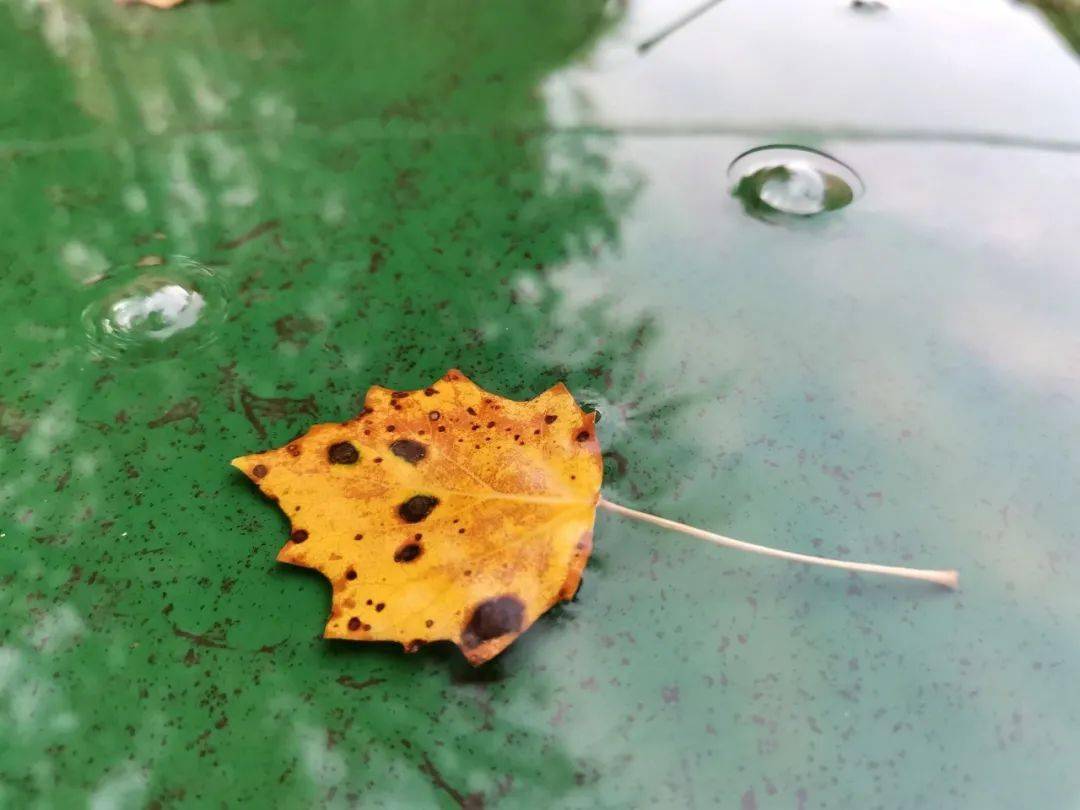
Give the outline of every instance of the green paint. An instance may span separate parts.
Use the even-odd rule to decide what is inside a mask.
[[[0,380],[0,807],[445,806],[483,797],[489,807],[1068,807],[1080,797],[1080,675],[1076,481],[1078,371],[1075,192],[1080,174],[1076,63],[1032,12],[1003,4],[968,12],[921,2],[873,16],[793,4],[722,3],[639,57],[632,47],[687,10],[672,4],[402,2],[196,2],[169,13],[82,0],[0,6]],[[421,387],[455,364],[500,394],[527,397],[560,379],[600,411],[609,498],[759,542],[855,559],[962,569],[959,595],[744,557],[601,514],[594,553],[578,601],[551,612],[494,664],[474,673],[454,650],[348,646],[319,639],[329,600],[321,578],[273,563],[286,523],[226,461],[285,441],[311,422],[352,416],[367,386]],[[188,255],[214,270],[227,292],[230,313],[210,345],[163,356],[94,359],[79,319],[111,275],[149,255]],[[807,222],[768,224],[749,218],[727,190],[726,164],[745,149],[770,142],[799,142],[832,152],[861,172],[868,191],[848,208]]]

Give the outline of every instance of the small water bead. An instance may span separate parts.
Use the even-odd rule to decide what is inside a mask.
[[[227,312],[227,302],[222,283],[209,269],[189,259],[173,257],[159,265],[112,268],[103,281],[93,287],[94,298],[83,311],[82,324],[94,352],[100,356],[113,357],[131,354],[141,356],[170,356],[175,349],[203,346],[215,339]]]
[[[737,157],[728,168],[728,176],[733,188],[733,194],[741,200],[747,212],[754,216],[767,219],[776,214],[806,217],[845,207],[863,193],[863,184],[855,171],[826,153],[804,147],[784,146],[766,146],[751,150]]]

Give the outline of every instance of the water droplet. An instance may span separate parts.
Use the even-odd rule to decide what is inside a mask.
[[[741,200],[746,211],[757,218],[772,219],[778,214],[805,217],[845,207],[863,193],[863,184],[854,170],[824,152],[803,147],[787,146],[764,146],[745,152],[733,161],[728,170],[728,176],[733,186],[733,194]]]
[[[92,289],[96,297],[84,308],[82,322],[93,352],[98,356],[117,357],[122,355],[172,357],[181,349],[190,349],[206,345],[214,340],[228,310],[223,284],[209,269],[187,258],[174,255],[158,266],[130,266],[114,268]]]

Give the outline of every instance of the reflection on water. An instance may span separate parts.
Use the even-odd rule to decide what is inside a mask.
[[[1028,4],[1038,9],[1065,40],[1075,53],[1080,54],[1080,6],[1072,0],[1023,0]]]
[[[227,3],[204,7],[239,52],[202,53],[199,15],[174,16],[152,50],[133,49],[126,37],[155,31],[154,18],[126,8],[117,29],[93,24],[101,15],[73,6],[66,37],[54,32],[63,12],[20,10],[23,26],[41,25],[67,98],[109,148],[63,153],[42,169],[63,190],[50,208],[29,197],[45,255],[59,256],[78,308],[54,298],[55,266],[20,267],[31,300],[14,325],[18,363],[43,360],[21,390],[0,394],[0,410],[15,428],[3,437],[3,462],[35,469],[4,481],[0,507],[17,518],[0,547],[3,569],[18,570],[0,599],[61,605],[57,584],[100,655],[82,655],[83,645],[20,650],[22,672],[59,671],[51,713],[70,712],[74,722],[50,734],[28,728],[18,761],[0,754],[0,774],[26,772],[13,797],[50,792],[55,759],[100,807],[212,800],[252,801],[267,790],[254,779],[226,777],[237,749],[270,774],[279,803],[349,805],[359,789],[369,797],[502,796],[539,804],[577,791],[595,769],[588,746],[563,744],[558,729],[568,722],[563,680],[523,675],[540,656],[534,645],[495,683],[446,684],[462,663],[435,650],[405,659],[397,650],[338,648],[312,636],[326,610],[324,582],[282,575],[272,558],[280,527],[224,465],[227,458],[289,436],[314,420],[350,416],[368,384],[425,381],[457,364],[507,395],[530,396],[561,378],[611,396],[615,388],[656,390],[642,364],[652,334],[641,312],[613,312],[611,292],[591,283],[589,266],[606,260],[641,184],[625,166],[610,162],[610,138],[548,138],[540,85],[617,21],[618,6],[574,0],[537,8],[528,2],[488,8],[345,5],[328,14],[309,10],[280,31],[254,26]],[[547,629],[549,645],[586,644],[564,611]],[[362,100],[366,116],[327,129],[309,124],[338,117],[343,93]],[[91,763],[76,756],[88,728],[101,728]],[[56,623],[33,611],[18,621],[40,635]],[[171,253],[194,255],[204,266],[154,257]],[[292,36],[317,37],[321,46],[297,49]],[[185,363],[127,362],[179,355]],[[93,177],[94,197],[73,191]],[[313,55],[302,71],[293,62],[302,51]],[[85,337],[97,355],[87,372]],[[637,461],[662,464],[661,449]]]

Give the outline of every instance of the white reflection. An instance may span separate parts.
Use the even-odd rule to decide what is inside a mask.
[[[91,810],[118,810],[122,808],[139,806],[148,786],[149,779],[147,772],[128,763],[119,773],[106,777],[90,796],[89,803]]]

